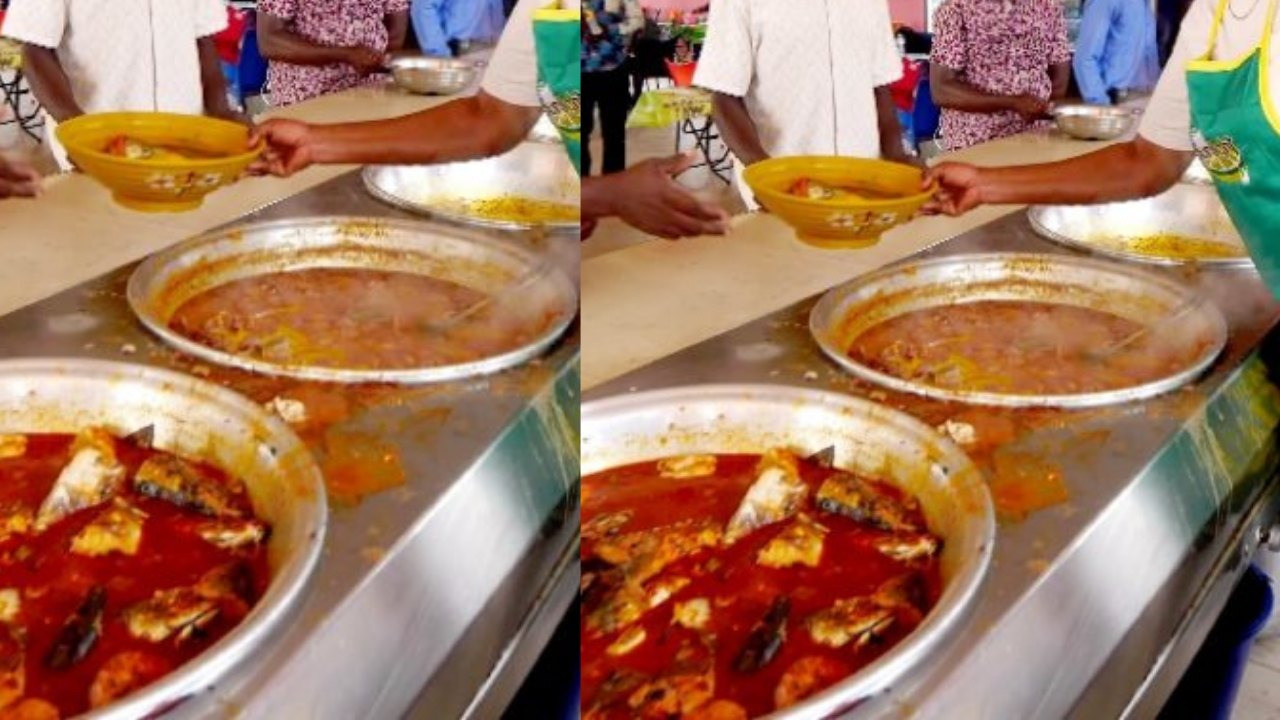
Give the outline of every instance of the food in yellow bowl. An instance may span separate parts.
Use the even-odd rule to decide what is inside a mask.
[[[261,147],[249,147],[249,129],[243,125],[207,117],[145,112],[124,112],[86,115],[65,122],[57,128],[57,134],[72,162],[81,170],[111,190],[115,200],[124,207],[147,212],[170,212],[190,210],[200,206],[205,196],[218,188],[235,182],[261,152]]]
[[[911,219],[928,200],[933,191],[923,189],[922,171],[911,166],[877,160],[827,156],[799,156],[770,159],[745,168],[744,179],[761,205],[794,228],[801,241],[823,248],[864,248],[875,244],[884,232]]]

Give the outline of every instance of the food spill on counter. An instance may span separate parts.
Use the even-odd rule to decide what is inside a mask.
[[[373,434],[331,428],[324,434],[324,442],[319,459],[331,500],[340,505],[350,506],[358,504],[365,497],[405,485],[407,478],[398,450],[395,446]]]
[[[938,538],[930,534],[917,499],[876,478],[863,477],[776,449],[761,455],[714,455],[652,461],[612,469],[583,478],[581,625],[585,717],[594,720],[640,717],[715,717],[717,712],[742,712],[738,717],[758,716],[799,703],[871,663],[912,631],[937,601],[941,588]]]

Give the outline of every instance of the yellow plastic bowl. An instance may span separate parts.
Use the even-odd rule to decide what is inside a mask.
[[[873,246],[884,232],[911,219],[934,193],[921,190],[923,172],[911,166],[879,160],[828,156],[796,156],[769,159],[747,167],[743,178],[761,205],[795,229],[800,240],[814,246],[837,249],[862,248]],[[788,189],[803,177],[828,185],[896,196],[889,199],[873,200],[867,199],[813,200],[789,194]]]
[[[112,191],[114,199],[123,206],[145,212],[179,212],[198,208],[207,195],[218,188],[235,182],[261,152],[261,148],[248,149],[248,129],[240,124],[208,117],[148,112],[125,112],[84,115],[57,126],[57,137],[76,166]],[[206,159],[149,160],[131,159],[108,154],[104,149],[112,139],[122,135],[148,145],[196,151],[218,156]]]

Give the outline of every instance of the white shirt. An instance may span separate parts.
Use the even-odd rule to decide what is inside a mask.
[[[1186,75],[1186,64],[1202,57],[1209,49],[1210,35],[1220,0],[1195,0],[1184,18],[1174,50],[1144,114],[1139,131],[1141,136],[1153,143],[1171,150],[1190,152],[1194,149],[1191,142],[1191,120]],[[1233,60],[1241,58],[1260,44],[1271,0],[1232,0],[1231,7],[1224,15],[1213,55],[1214,60]],[[1280,65],[1276,61],[1280,50],[1280,22],[1273,29],[1272,52],[1270,60],[1270,93],[1272,98],[1280,98]]]
[[[836,155],[875,158],[881,154],[875,88],[893,83],[901,78],[902,66],[893,33],[887,0],[714,0],[710,3],[707,36],[694,78],[695,85],[720,93],[743,98],[765,151],[772,156],[807,154]],[[745,199],[753,205],[739,178]]]
[[[510,104],[526,107],[537,107],[541,105],[538,88],[538,70],[533,23],[533,11],[552,4],[544,0],[520,0],[508,20],[504,31],[489,61],[482,83],[483,90],[490,95]]]
[[[197,39],[217,34],[228,24],[223,0],[12,0],[4,22],[3,35],[21,42],[56,50],[78,104],[86,113],[116,111],[161,111],[192,114],[203,113],[203,97]],[[50,121],[48,135],[56,156],[66,165],[60,146],[55,141]]]

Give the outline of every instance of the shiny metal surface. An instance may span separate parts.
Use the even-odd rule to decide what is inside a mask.
[[[830,359],[853,375],[886,388],[942,400],[993,406],[1086,408],[1150,398],[1182,387],[1203,373],[1227,344],[1228,324],[1211,302],[1198,302],[1195,293],[1176,280],[1093,259],[1062,255],[1015,253],[986,253],[946,256],[901,264],[877,271],[827,293],[813,308],[809,324],[813,337]],[[1163,378],[1125,389],[1073,394],[1033,395],[948,389],[878,371],[848,356],[847,349],[862,333],[887,320],[918,310],[979,301],[1022,301],[1070,305],[1112,313],[1146,326],[1161,326],[1168,315],[1179,315],[1176,334],[1163,333],[1172,347],[1183,346],[1189,359],[1183,367]]]
[[[1053,108],[1052,114],[1060,130],[1071,137],[1084,140],[1104,141],[1117,139],[1129,132],[1136,124],[1138,115],[1134,110],[1120,107],[1081,105],[1066,105]]]
[[[219,364],[267,374],[322,381],[354,383],[371,382],[404,383],[447,382],[502,371],[542,355],[575,320],[578,304],[576,286],[553,264],[548,264],[536,253],[484,236],[435,227],[420,222],[366,217],[325,217],[242,225],[189,240],[150,257],[141,264],[130,279],[127,295],[130,306],[147,328],[180,351]],[[555,317],[546,330],[521,347],[500,355],[452,365],[405,369],[336,368],[278,363],[221,351],[188,338],[169,327],[170,320],[184,303],[208,290],[233,281],[261,275],[320,267],[375,269],[418,274],[444,280],[497,296],[512,284],[522,284],[519,294],[521,312]],[[538,273],[533,282],[525,282],[530,273]]]
[[[1040,720],[1154,717],[1208,627],[1191,619],[1213,613],[1232,580],[1229,558],[1251,542],[1246,528],[1274,522],[1276,481],[1280,465],[1280,392],[1270,370],[1280,355],[1280,305],[1253,274],[1205,269],[1190,274],[1170,267],[1150,271],[1186,283],[1220,307],[1231,329],[1227,348],[1208,372],[1185,389],[1166,396],[1095,410],[981,409],[890,392],[855,380],[824,356],[809,335],[807,321],[816,299],[808,300],[679,353],[589,392],[587,399],[701,383],[767,383],[848,393],[903,409],[930,424],[988,416],[1018,430],[974,458],[990,479],[996,478],[994,460],[1005,458],[1006,471],[1046,462],[1065,487],[1066,501],[1026,516],[999,520],[992,564],[969,621],[954,640],[880,696],[844,715],[851,718],[1010,718]],[[936,246],[926,257],[1004,251],[1066,254],[1066,250],[1035,235],[1024,215],[1012,215]]]
[[[1107,256],[1139,262],[1163,265],[1194,264],[1227,267],[1252,268],[1253,264],[1239,235],[1213,187],[1194,183],[1182,183],[1153,198],[1128,202],[1089,206],[1039,206],[1028,209],[1031,224],[1042,236],[1073,248]],[[1234,253],[1234,257],[1181,258],[1157,255],[1136,245],[1133,241],[1159,235],[1175,235],[1197,240],[1220,243],[1224,252]]]
[[[372,166],[365,168],[363,177],[367,188],[374,197],[405,210],[442,220],[485,228],[508,230],[527,230],[538,226],[559,233],[579,233],[580,227],[577,222],[519,222],[487,218],[457,207],[459,203],[511,196],[578,207],[580,203],[580,179],[564,148],[557,144],[545,142],[524,142],[505,154],[494,158],[432,166]]]
[[[213,464],[244,482],[257,516],[271,524],[268,554],[272,577],[266,593],[245,620],[211,648],[157,683],[84,716],[98,720],[131,720],[161,711],[219,681],[246,660],[293,618],[317,563],[324,540],[327,516],[323,478],[310,454],[292,430],[257,405],[221,387],[180,374],[142,366],[86,360],[0,360],[0,433],[79,433],[89,427],[102,427],[120,438],[144,426],[153,426],[152,447]]]
[[[582,408],[582,469],[584,476],[622,465],[676,455],[702,453],[761,453],[771,447],[784,446],[805,456],[829,447],[836,447],[835,466],[892,482],[919,499],[931,531],[944,539],[941,561],[944,590],[938,602],[915,631],[865,669],[797,705],[769,716],[778,720],[821,717],[846,710],[890,686],[944,644],[964,620],[989,566],[994,537],[994,511],[981,473],[959,448],[932,429],[907,415],[884,406],[842,394],[766,385],[707,385],[621,395],[589,403]]]
[[[345,405],[346,416],[302,435],[322,459],[327,437],[373,437],[400,461],[405,484],[349,505],[331,507],[328,530],[313,582],[292,622],[225,676],[166,715],[166,720],[215,719],[398,720],[420,702],[434,709],[431,718],[458,718],[472,705],[504,707],[535,658],[577,590],[576,568],[561,563],[577,542],[579,333],[576,325],[540,359],[503,372],[459,382],[414,387],[329,385],[222,370],[171,350],[136,321],[123,296],[133,267],[127,267],[0,318],[0,356],[122,358],[156,367],[203,373],[260,403],[286,392],[311,393]],[[372,200],[354,172],[257,212],[248,221],[324,216],[337,212],[413,219]],[[495,233],[493,239],[550,257],[575,284],[580,264],[577,238],[545,238],[533,234]]]
[[[483,66],[473,61],[419,56],[403,56],[392,59],[388,65],[395,83],[401,88],[413,93],[431,95],[451,95],[462,91],[472,84],[480,75]]]

